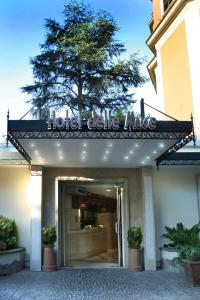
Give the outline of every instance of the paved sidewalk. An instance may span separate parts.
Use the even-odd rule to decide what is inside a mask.
[[[0,278],[0,300],[27,300],[31,299],[38,300],[61,300],[65,299],[90,300],[94,299],[103,300],[119,299],[156,300],[196,300],[200,299],[200,287],[190,288],[183,275],[174,273],[168,273],[163,271],[134,273],[129,272],[125,269],[111,269],[63,269],[56,272],[49,273],[39,272],[32,272],[25,270],[18,273]]]

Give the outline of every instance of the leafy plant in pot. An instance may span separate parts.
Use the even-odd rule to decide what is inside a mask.
[[[189,282],[192,286],[200,286],[200,241],[195,245],[182,245],[178,247],[179,255],[179,260],[184,264],[185,272],[187,278]]]
[[[128,263],[128,267],[129,271],[135,272],[139,272],[142,271],[142,267],[141,250],[141,246],[143,235],[142,236],[142,231],[140,226],[133,226],[128,229],[128,233],[127,238],[129,249]]]
[[[186,277],[192,286],[200,286],[200,240],[199,238],[200,228],[199,224],[196,224],[190,228],[185,228],[182,223],[177,223],[176,228],[172,228],[165,226],[167,233],[162,235],[167,238],[172,242],[164,247],[174,247],[178,252],[178,261],[184,265]]]
[[[42,229],[42,235],[43,253],[43,271],[48,272],[54,271],[57,269],[56,266],[54,251],[54,247],[57,237],[56,232],[55,225],[47,225],[49,226],[44,226]]]

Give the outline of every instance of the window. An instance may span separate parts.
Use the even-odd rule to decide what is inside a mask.
[[[172,2],[174,0],[163,0],[163,4],[164,10],[165,12],[166,10]]]

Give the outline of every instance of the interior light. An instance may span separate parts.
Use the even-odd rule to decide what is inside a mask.
[[[163,142],[162,144],[161,142],[159,145],[160,148],[163,148],[164,146]]]
[[[141,161],[141,164],[144,164],[144,161]]]
[[[151,158],[148,156],[145,158],[148,160]]]
[[[86,150],[83,150],[82,153],[85,154],[86,154]]]
[[[61,146],[59,142],[57,142],[56,145],[58,147],[60,147]]]
[[[129,153],[132,154],[135,152],[132,150],[130,150]]]
[[[153,153],[154,154],[158,153],[154,150]]]
[[[126,161],[127,160],[130,158],[127,156],[124,157]]]
[[[107,145],[110,147],[114,146],[110,143]]]
[[[105,153],[108,154],[111,152],[108,150],[106,150]]]
[[[137,144],[134,146],[137,148],[140,146]]]
[[[30,143],[30,147],[34,147],[36,145],[34,143]]]
[[[109,189],[107,189],[106,192],[111,192],[111,190]]]
[[[84,142],[83,147],[87,147],[87,143],[85,143]]]

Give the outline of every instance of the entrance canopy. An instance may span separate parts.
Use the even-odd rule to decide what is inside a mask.
[[[104,128],[88,127],[87,122],[83,120],[81,128],[77,128],[73,129],[69,127],[65,128],[49,126],[48,122],[44,120],[8,120],[8,127],[7,138],[19,152],[29,164],[51,167],[78,167],[131,168],[143,166],[159,165],[171,155],[193,139],[192,129],[192,122],[188,121],[156,121],[152,127],[145,126],[145,122],[140,126],[135,126],[131,125],[126,127],[122,123],[117,127]]]

